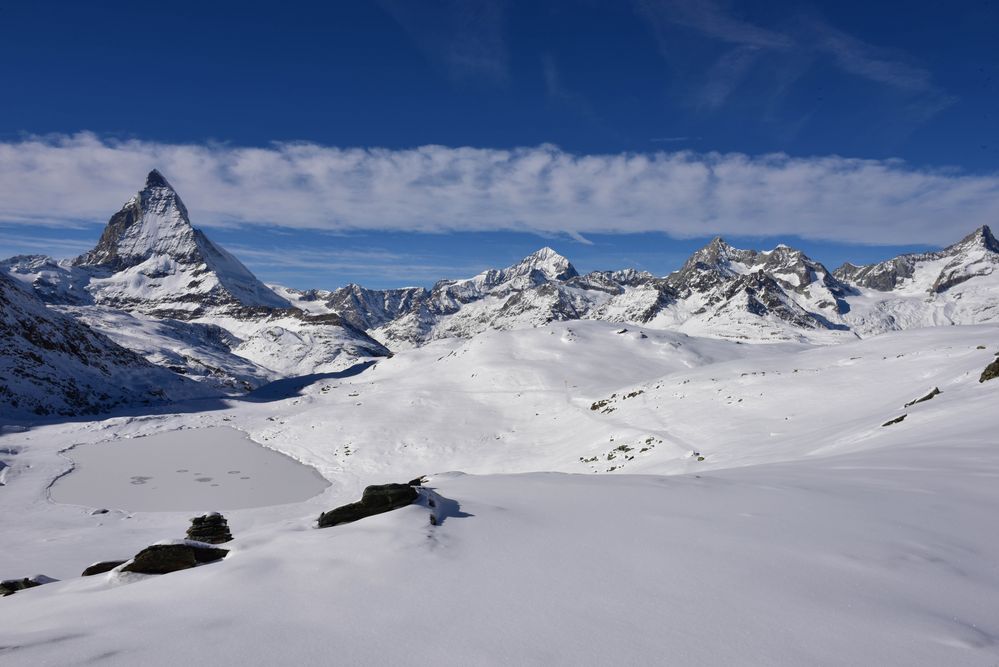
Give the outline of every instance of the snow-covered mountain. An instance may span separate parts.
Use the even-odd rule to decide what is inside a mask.
[[[99,413],[120,405],[150,404],[205,395],[206,388],[151,363],[70,317],[48,308],[32,292],[4,273],[0,271],[0,404],[4,417],[20,418],[53,415],[78,415]]]
[[[333,313],[310,313],[296,307],[261,282],[235,258],[191,225],[189,214],[180,197],[161,174],[154,170],[148,174],[144,187],[111,217],[95,248],[72,260],[59,261],[43,256],[18,256],[0,262],[0,269],[30,286],[51,307],[70,315],[153,362],[227,392],[249,390],[271,379],[340,369],[353,364],[359,358],[389,355],[388,349]]]
[[[238,313],[252,308],[287,308],[291,305],[264,285],[234,257],[210,241],[203,233],[192,226],[185,206],[175,191],[160,173],[154,169],[147,177],[144,188],[129,200],[109,221],[96,247],[73,260],[72,266],[88,268],[91,278],[87,289],[98,304],[176,319],[192,319],[210,314]]]
[[[885,331],[943,323],[975,323],[999,320],[999,280],[993,280],[994,267],[999,263],[999,244],[985,226],[958,243],[940,252],[903,256],[868,268],[846,265],[834,272],[798,250],[782,244],[769,251],[736,249],[718,237],[693,254],[678,271],[662,278],[632,269],[579,274],[569,261],[547,246],[507,269],[492,269],[466,280],[443,280],[432,287],[372,290],[354,284],[331,291],[274,289],[298,307],[316,313],[334,313],[395,349],[418,346],[440,338],[473,336],[489,329],[505,330],[534,327],[557,321],[588,319],[640,324],[698,335],[754,341],[793,341],[834,342]]]
[[[979,323],[999,320],[999,244],[988,226],[982,226],[960,241],[938,252],[903,255],[881,263],[863,266],[845,264],[834,272],[836,277],[855,288],[856,294],[849,299],[851,310],[843,319],[861,335],[871,335],[888,331],[924,326]]]

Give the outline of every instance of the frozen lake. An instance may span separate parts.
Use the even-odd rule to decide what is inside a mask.
[[[207,511],[266,506],[300,501],[321,493],[329,484],[316,470],[284,455],[260,445],[238,430],[226,427],[184,429],[143,437],[75,447],[64,454],[74,462],[75,469],[57,480],[49,492],[54,502],[138,511]]]

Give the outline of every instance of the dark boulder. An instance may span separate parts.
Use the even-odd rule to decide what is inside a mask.
[[[80,576],[91,576],[108,572],[116,567],[123,564],[128,561],[104,561],[93,564],[85,569]]]
[[[983,383],[989,380],[999,378],[999,358],[997,358],[988,365],[983,371],[980,377],[980,383]]]
[[[37,586],[40,584],[38,584],[27,578],[21,579],[13,579],[0,582],[0,596],[6,596],[11,595],[20,590]]]
[[[0,597],[12,595],[18,591],[57,581],[56,579],[43,575],[37,575],[31,578],[13,579],[0,581]]]
[[[200,564],[220,560],[226,556],[229,550],[191,542],[186,542],[175,544],[162,544],[149,546],[141,551],[133,558],[132,562],[124,567],[121,571],[147,574],[164,574],[194,567]]]
[[[410,484],[386,484],[369,486],[365,488],[360,501],[336,508],[321,514],[318,520],[319,527],[323,528],[350,522],[403,507],[408,505],[417,499],[419,494]]]
[[[223,515],[215,512],[191,519],[192,524],[187,531],[188,539],[210,544],[220,544],[228,542],[233,539],[226,520]]]
[[[192,548],[196,560],[198,564],[211,563],[223,559],[229,552],[229,550],[217,547],[213,547],[206,544],[198,545],[188,542],[187,546]]]

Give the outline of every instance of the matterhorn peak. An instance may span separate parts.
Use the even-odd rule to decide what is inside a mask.
[[[191,225],[187,210],[177,193],[161,173],[154,169],[148,173],[143,189],[131,198],[110,219],[94,249],[76,258],[74,265],[99,269],[101,273],[119,276],[106,284],[108,291],[118,290],[116,303],[127,299],[131,305],[140,304],[151,312],[181,312],[187,316],[201,312],[194,304],[200,299],[217,304],[227,303],[247,306],[288,307],[289,303],[257,280],[237,259],[210,241],[202,232]],[[184,308],[178,309],[176,303],[184,304]]]
[[[158,187],[167,188],[173,190],[173,188],[161,173],[157,169],[153,169],[147,175],[144,189],[148,190],[149,189]]]
[[[80,256],[73,262],[78,265],[100,266],[118,270],[144,262],[154,255],[168,256],[178,261],[191,261],[199,252],[199,239],[189,220],[187,209],[176,192],[160,172],[154,169],[147,176],[144,187],[134,196],[110,219],[94,249]]]

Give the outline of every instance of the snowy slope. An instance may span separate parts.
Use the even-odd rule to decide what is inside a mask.
[[[99,306],[80,307],[66,306],[52,307],[70,315],[124,347],[137,353],[150,362],[218,389],[221,393],[239,393],[250,390],[279,377],[278,373],[239,354],[238,349],[244,342],[228,330],[215,324],[161,318]]]
[[[19,593],[0,602],[0,656],[11,666],[95,661],[107,664],[170,664],[214,654],[227,662],[383,664],[393,659],[438,664],[842,664],[981,665],[999,660],[999,538],[989,529],[998,508],[999,450],[995,448],[997,381],[979,383],[978,376],[999,350],[997,325],[944,327],[893,333],[840,346],[750,345],[592,322],[570,322],[530,330],[486,333],[468,341],[441,341],[396,355],[354,376],[328,377],[265,401],[228,401],[223,408],[198,411],[195,403],[172,415],[47,426],[0,436],[6,464],[4,533],[16,536],[0,554],[4,577],[44,573],[66,580]],[[155,540],[180,536],[189,513],[89,513],[89,508],[49,503],[45,488],[70,465],[58,451],[72,444],[225,423],[245,430],[258,441],[313,464],[334,484],[325,493],[302,503],[228,513],[236,538],[231,556],[219,563],[161,577],[73,576],[94,560],[128,555]],[[333,529],[311,530],[316,514],[355,497],[363,485],[457,468],[480,475],[431,474],[442,523],[430,527],[427,508],[419,505]],[[906,407],[936,386],[943,393]],[[655,447],[641,453],[635,446],[651,436]],[[578,460],[596,454],[601,467]],[[881,426],[904,413],[904,422]]]
[[[50,310],[28,290],[4,273],[0,272],[0,405],[4,419],[19,419],[55,415],[67,416],[99,413],[120,405],[151,404],[212,393],[207,389],[152,364],[71,318]]]

